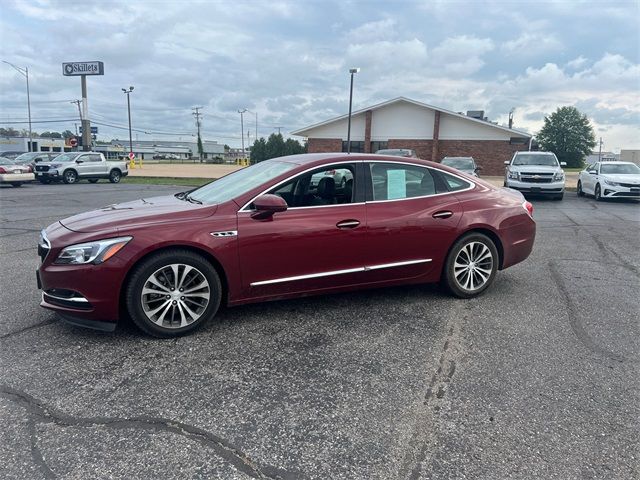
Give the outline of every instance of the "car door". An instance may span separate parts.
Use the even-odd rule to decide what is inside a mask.
[[[365,165],[368,189],[365,203],[367,222],[367,247],[365,261],[369,282],[406,279],[428,274],[435,269],[439,271],[443,259],[457,232],[457,226],[463,213],[460,203],[452,191],[473,188],[471,183],[454,175],[447,174],[453,185],[448,187],[445,177],[432,168],[408,163],[371,161]]]
[[[595,186],[597,182],[597,174],[599,167],[599,163],[596,162],[594,165],[587,166],[585,175],[583,177],[582,183],[583,187],[583,191],[590,194],[594,194],[595,190]],[[595,171],[597,173],[588,173],[591,171]]]
[[[79,165],[78,169],[79,175],[85,177],[105,175],[105,162],[102,162],[102,158],[100,154],[88,154],[82,156],[81,159],[83,163]]]
[[[255,218],[250,204],[238,212],[238,236],[243,292],[243,296],[250,298],[284,296],[295,293],[328,290],[348,285],[362,283],[364,279],[364,267],[363,260],[366,243],[364,193],[357,171],[361,170],[363,163],[351,162],[315,168],[281,182],[266,193],[278,195],[285,199],[289,208],[264,220]],[[336,171],[342,175],[350,175],[352,179],[343,186],[335,185]]]

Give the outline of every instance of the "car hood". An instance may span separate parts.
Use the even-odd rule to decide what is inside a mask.
[[[629,183],[640,184],[640,175],[632,174],[603,174],[600,176],[604,179],[616,182],[625,183]]]
[[[181,200],[172,195],[138,200],[124,203],[111,205],[69,217],[60,221],[63,226],[70,230],[78,232],[91,232],[108,231],[123,232],[130,228],[171,222],[195,220],[211,216],[215,213],[218,205],[200,205]]]
[[[562,169],[558,166],[536,165],[510,165],[509,168],[512,171],[521,172],[544,173],[554,173]]]

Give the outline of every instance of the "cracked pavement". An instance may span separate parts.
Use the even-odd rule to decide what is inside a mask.
[[[172,341],[147,338],[125,322],[111,335],[70,327],[39,307],[34,271],[38,264],[35,248],[39,229],[67,215],[115,202],[180,191],[178,186],[83,184],[75,185],[28,185],[19,189],[0,187],[0,433],[2,478],[28,479],[147,478],[379,478],[467,478],[624,479],[640,477],[640,335],[638,297],[640,290],[640,204],[632,202],[599,203],[567,193],[563,202],[532,199],[539,231],[533,255],[524,263],[499,273],[493,287],[482,297],[464,302],[449,297],[436,286],[403,287],[222,309],[217,318],[198,333]]]

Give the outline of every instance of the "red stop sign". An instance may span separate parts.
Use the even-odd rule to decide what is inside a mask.
[[[74,147],[77,146],[78,142],[76,138],[71,138],[69,141],[70,146]]]

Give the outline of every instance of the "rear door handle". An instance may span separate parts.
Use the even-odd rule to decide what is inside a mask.
[[[358,220],[350,219],[349,220],[345,220],[341,221],[336,224],[337,228],[344,229],[348,229],[355,228],[361,224]]]
[[[451,217],[453,214],[453,212],[449,211],[438,211],[432,215],[433,218],[444,219]]]

